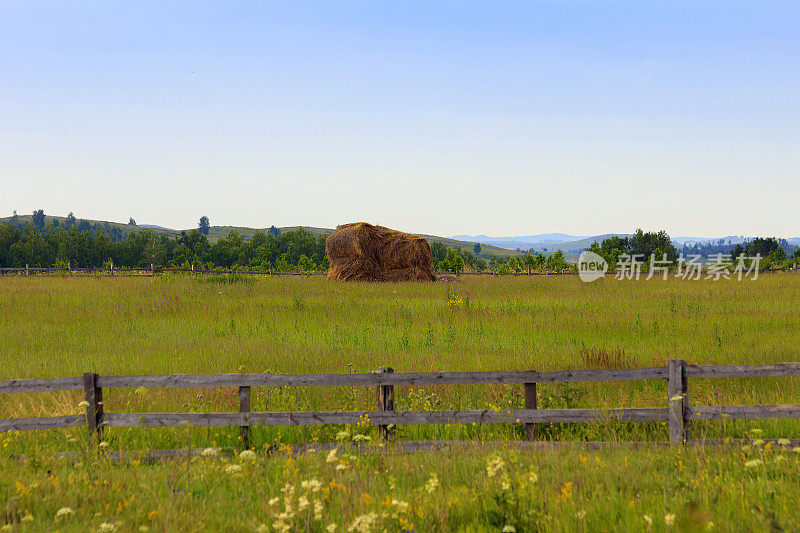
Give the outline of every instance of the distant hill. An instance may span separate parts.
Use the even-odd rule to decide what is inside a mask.
[[[600,242],[612,235],[624,236],[627,234],[607,234],[595,236],[577,236],[561,233],[548,233],[546,234],[507,237],[490,237],[483,235],[472,236],[464,235],[455,236],[454,239],[470,240],[512,250],[517,250],[554,251],[560,249],[565,252],[570,251],[580,252],[596,240]]]
[[[562,233],[549,233],[545,234],[507,237],[491,237],[484,235],[471,236],[467,235],[457,235],[452,238],[467,241],[484,243],[500,247],[514,249],[518,248],[523,249],[537,248],[543,246],[571,241],[574,241],[586,238],[585,236],[574,236]]]
[[[491,237],[484,235],[471,236],[467,235],[457,235],[452,238],[483,243],[511,250],[533,250],[539,252],[543,251],[550,252],[560,249],[564,252],[579,253],[589,247],[594,242],[600,243],[611,236],[628,237],[631,233],[612,233],[593,236],[576,236],[560,233],[548,233],[546,234],[505,237]],[[710,242],[715,243],[721,240],[726,244],[737,244],[752,240],[755,236],[736,235],[721,237],[706,237],[686,236],[672,237],[672,242],[679,248],[685,244],[692,245],[696,243],[701,244]],[[791,244],[800,246],[800,237],[793,237],[785,239]]]
[[[521,255],[516,250],[532,250],[548,255],[559,249],[563,251],[568,261],[576,261],[579,254],[594,242],[600,242],[612,236],[626,237],[631,235],[624,233],[612,233],[593,236],[577,236],[561,233],[546,233],[533,235],[502,237],[492,237],[484,235],[457,235],[453,237],[446,237],[424,234],[419,234],[430,242],[441,242],[449,247],[456,247],[473,252],[475,243],[481,243],[480,258],[489,259],[494,255],[502,258]],[[174,229],[152,224],[131,225],[127,223],[78,218],[77,221],[85,220],[90,223],[108,228],[117,228],[125,234],[136,231],[150,231],[158,235],[166,235],[175,239],[183,231],[190,231],[197,228],[189,228],[185,230]],[[210,226],[208,239],[212,243],[234,231],[248,239],[258,231],[267,232],[269,228],[258,228],[234,226]],[[741,235],[721,237],[673,237],[672,241],[677,247],[681,247],[686,243],[700,243],[715,242],[721,239],[726,243],[737,244],[753,238]],[[332,233],[335,229],[304,226],[302,227],[316,237]],[[53,220],[58,220],[59,225],[63,227],[66,222],[66,217],[45,216],[45,225],[52,225]],[[32,221],[32,215],[18,215],[18,224],[25,225]],[[281,232],[298,230],[301,226],[278,227]],[[800,245],[800,237],[786,238],[790,244]],[[13,217],[0,218],[0,223],[11,222]]]
[[[77,222],[84,220],[92,224],[112,228],[117,227],[124,233],[143,231],[149,231],[159,235],[166,235],[173,238],[177,238],[181,231],[190,231],[197,228],[190,228],[185,230],[173,229],[151,224],[133,225],[126,223],[77,218]],[[210,226],[208,238],[212,244],[234,231],[249,240],[258,231],[267,232],[269,228],[260,228],[229,226]],[[474,245],[476,241],[468,241],[436,236],[419,234],[430,242],[439,241],[449,247],[458,247],[474,253]],[[481,252],[478,256],[487,260],[494,255],[505,258],[506,257],[521,255],[517,252],[488,244],[482,244]],[[332,233],[335,229],[304,226],[301,227],[316,237]],[[66,217],[45,216],[45,225],[52,225],[53,219],[57,220],[61,227],[66,226]],[[32,221],[32,215],[18,215],[17,219],[19,224],[26,225]],[[277,227],[282,232],[299,230],[301,226]],[[6,223],[11,222],[13,217],[0,218],[0,223]]]
[[[138,227],[148,229],[156,230],[160,230],[168,232],[177,232],[177,230],[160,226],[155,225],[143,224],[139,224]]]

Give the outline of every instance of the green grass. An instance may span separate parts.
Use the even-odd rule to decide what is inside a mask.
[[[784,447],[756,446],[747,451],[690,449],[668,450],[613,448],[593,452],[576,446],[555,450],[517,450],[500,445],[404,455],[370,452],[360,455],[339,449],[332,458],[327,451],[267,457],[261,451],[250,457],[208,457],[148,464],[135,460],[119,465],[88,454],[74,464],[62,458],[6,463],[0,479],[0,494],[7,495],[5,520],[22,531],[94,531],[116,527],[123,531],[325,531],[332,523],[338,531],[550,531],[671,531],[755,531],[798,530],[800,497],[798,453]],[[362,529],[353,526],[367,522],[373,525]]]
[[[0,335],[3,357],[0,379],[77,376],[88,370],[105,375],[246,372],[317,373],[369,372],[386,365],[398,371],[562,369],[657,366],[674,357],[705,364],[757,364],[799,360],[800,276],[776,273],[753,281],[602,281],[584,285],[574,277],[461,277],[456,288],[469,288],[472,298],[447,303],[444,284],[332,284],[319,277],[225,278],[175,275],[152,278],[0,278]],[[797,483],[795,454],[779,468],[765,459],[765,471],[746,469],[738,451],[607,450],[597,454],[609,469],[592,477],[573,451],[518,452],[523,465],[535,464],[542,479],[541,509],[518,529],[581,529],[574,516],[583,508],[598,530],[629,520],[633,529],[644,529],[642,515],[650,515],[655,529],[663,529],[664,512],[677,512],[676,524],[696,515],[720,525],[735,515],[732,530],[769,529],[773,522],[791,530],[799,527],[781,507],[796,508]],[[399,456],[372,454],[353,462],[347,502],[324,513],[345,526],[359,514],[381,506],[362,503],[355,489],[374,478],[375,490],[365,490],[375,502],[392,495],[387,476],[402,478],[402,497],[409,498],[432,468],[444,487],[477,486],[491,481],[480,476],[485,453],[442,452]],[[84,508],[79,486],[38,496],[35,527],[46,530],[118,516],[128,529],[143,523],[145,508],[167,504],[162,482],[177,473],[172,462],[133,469],[87,458],[83,463],[101,471],[103,478],[146,500],[140,483],[152,487],[148,501],[110,514],[101,506],[116,493],[108,491]],[[188,509],[202,501],[202,522],[210,530],[228,522],[250,530],[274,520],[264,502],[243,495],[237,481],[210,474],[193,478],[199,485],[191,499],[177,500],[170,519],[162,506],[153,525],[161,529],[193,529]],[[667,406],[666,382],[655,381],[539,385],[539,406],[593,408]],[[234,388],[104,390],[106,412],[236,411],[237,399]],[[521,408],[523,395],[519,385],[396,387],[396,409]],[[797,403],[797,378],[690,379],[690,402],[696,405]],[[368,387],[302,388],[254,388],[253,410],[373,410],[375,390]],[[103,434],[112,449],[136,450],[193,446],[237,449],[240,435],[235,428],[111,429]],[[479,531],[497,525],[496,515],[464,496],[458,506],[448,507],[449,495],[418,504],[424,515],[413,519],[420,531],[440,529]],[[543,438],[563,440],[660,441],[668,439],[664,424],[548,425],[541,427]],[[0,445],[3,455],[50,456],[56,451],[84,452],[88,447],[84,428],[5,434]],[[0,418],[79,414],[81,394],[77,391],[0,396]],[[487,441],[520,439],[525,429],[517,423],[480,426],[412,426],[397,428],[397,438]],[[795,420],[727,421],[692,424],[692,437],[743,438],[756,426],[764,438],[800,437],[800,425]],[[9,462],[0,477],[0,498],[24,510],[14,482],[46,481],[47,468],[66,479],[76,467],[47,462]],[[254,428],[253,441],[257,450],[282,443],[334,441],[341,425],[298,428]],[[258,461],[251,473],[261,479],[318,475],[332,482],[339,473],[313,470],[316,459],[305,457],[284,473],[286,459]],[[740,484],[720,489],[721,511],[700,496],[714,488],[712,477],[692,487],[706,453],[715,468]],[[54,511],[68,495],[76,511],[75,522],[52,524]],[[561,505],[554,486],[573,480],[575,508]],[[675,489],[668,474],[680,459],[686,466],[686,482]],[[653,469],[647,476],[631,475],[618,469],[624,455],[635,469]],[[246,509],[232,522],[223,502],[243,502]],[[276,480],[255,492],[275,495]],[[226,463],[218,461],[198,466],[212,472]],[[600,494],[612,501],[603,506]]]

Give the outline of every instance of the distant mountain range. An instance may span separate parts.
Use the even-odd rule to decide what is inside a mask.
[[[456,235],[451,238],[463,241],[477,242],[511,250],[518,250],[552,251],[560,249],[565,252],[571,252],[578,253],[591,246],[593,242],[600,242],[612,236],[626,237],[632,234],[614,233],[591,236],[579,236],[560,233],[546,233],[542,234],[521,236],[493,237],[482,235]],[[740,235],[738,236],[712,237],[680,236],[672,238],[673,243],[679,247],[688,244],[724,241],[724,243],[738,244],[753,238]],[[785,238],[791,244],[800,245],[800,237]]]

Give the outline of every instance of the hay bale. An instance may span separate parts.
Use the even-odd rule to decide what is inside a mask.
[[[432,256],[430,247],[426,240],[418,236],[361,222],[342,225],[326,239],[326,251],[330,264],[327,279],[347,281],[434,281]]]

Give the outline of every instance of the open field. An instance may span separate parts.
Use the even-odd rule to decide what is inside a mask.
[[[318,278],[267,278],[169,275],[153,278],[0,278],[0,379],[75,376],[90,370],[106,375],[137,374],[251,372],[312,373],[369,372],[386,365],[398,371],[535,370],[661,366],[674,357],[698,364],[758,364],[800,360],[800,275],[772,274],[753,281],[602,281],[584,285],[574,277],[463,277],[456,282],[455,297],[448,298],[444,284],[337,284]],[[298,442],[334,442],[342,425],[298,428],[253,428],[256,463],[225,471],[236,459],[194,461],[175,469],[175,464],[119,466],[88,456],[81,462],[91,481],[113,487],[80,504],[88,488],[82,471],[63,462],[8,462],[0,477],[0,497],[19,520],[29,510],[35,522],[20,524],[29,529],[80,529],[79,524],[123,520],[123,530],[145,525],[166,530],[193,529],[189,509],[199,505],[208,529],[254,529],[275,520],[268,499],[282,496],[282,484],[317,477],[330,489],[323,513],[326,519],[347,527],[360,514],[372,512],[391,530],[403,527],[383,499],[410,501],[414,515],[404,516],[421,531],[469,529],[470,518],[489,529],[581,529],[581,513],[601,530],[625,519],[633,529],[645,529],[648,514],[655,530],[665,528],[664,515],[674,513],[685,528],[710,521],[729,530],[800,528],[788,510],[797,508],[798,453],[755,445],[751,450],[606,450],[588,453],[579,449],[515,452],[502,446],[474,453],[444,452],[395,456],[375,453],[343,459],[348,466],[338,471],[323,456],[263,459],[264,446]],[[654,381],[539,385],[539,407],[666,407],[666,382]],[[104,390],[107,412],[234,411],[238,407],[235,388]],[[396,410],[522,408],[520,385],[458,386],[396,387]],[[691,404],[722,405],[797,403],[798,378],[690,380]],[[374,387],[253,389],[253,410],[372,410],[375,400]],[[103,434],[109,448],[132,450],[188,447],[238,448],[239,431],[233,428],[113,429]],[[662,423],[635,424],[543,425],[542,438],[564,440],[665,441],[668,432]],[[0,435],[2,455],[86,450],[85,427],[68,429]],[[727,421],[692,425],[693,438],[800,438],[800,424],[793,420]],[[80,412],[78,391],[0,396],[0,418],[67,415]],[[412,426],[396,428],[398,439],[518,441],[525,431],[521,424],[488,426]],[[489,479],[485,464],[498,452],[519,475],[535,470],[539,484],[517,485],[504,497],[499,475]],[[527,518],[493,508],[537,500]],[[477,505],[469,491],[499,491],[491,503]],[[442,493],[428,497],[423,485],[436,472]],[[313,520],[313,508],[307,522],[295,522],[295,527],[322,531],[326,522]],[[53,522],[56,509],[74,507],[76,515]],[[373,428],[348,428],[349,433],[375,437]],[[350,491],[333,496],[332,480]],[[571,496],[558,498],[569,481]],[[71,486],[67,497],[54,486]]]

